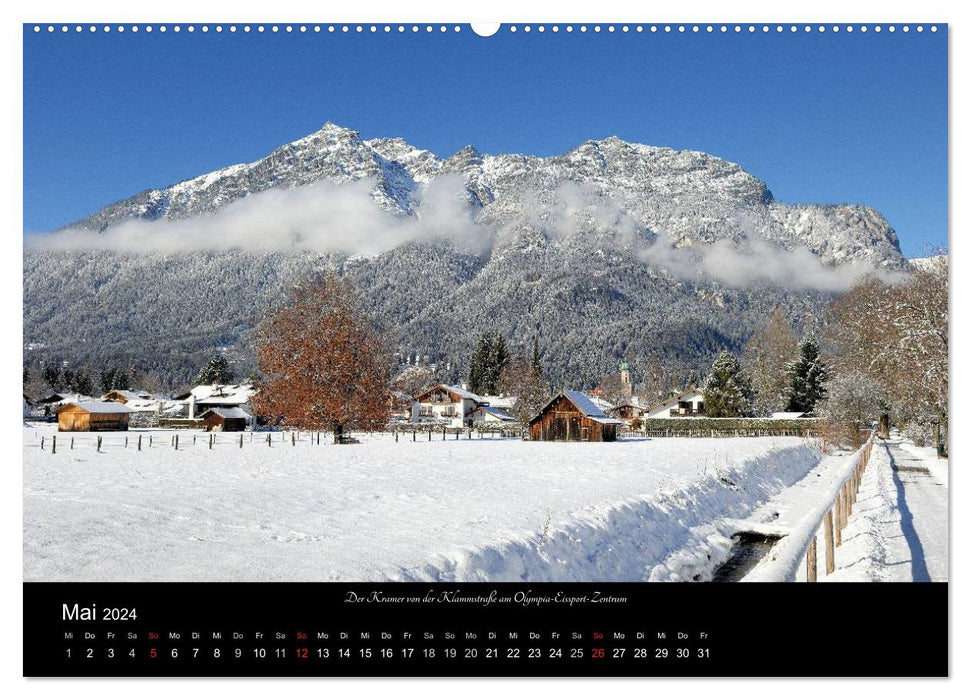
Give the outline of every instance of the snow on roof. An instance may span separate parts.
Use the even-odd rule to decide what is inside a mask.
[[[500,408],[513,409],[518,402],[518,397],[514,396],[484,395],[480,398],[491,406]]]
[[[611,409],[615,407],[613,404],[597,396],[588,396],[588,399],[602,411],[606,411]]]
[[[647,408],[650,410],[654,410],[663,407],[669,403],[678,401],[689,395],[696,394],[703,397],[704,393],[702,390],[695,388],[691,388],[672,395],[658,401]]]
[[[568,391],[561,392],[588,418],[604,424],[621,424],[623,421],[606,416],[598,405],[592,398],[581,392],[568,390]]]
[[[490,406],[480,406],[477,410],[490,414],[502,420],[515,421],[516,419],[496,407]]]
[[[440,388],[457,395],[462,398],[472,400],[478,403],[486,403],[486,400],[482,397],[467,390],[457,386],[442,384],[437,384],[423,391],[419,396],[420,398],[433,391]]]
[[[126,390],[114,389],[105,393],[105,395],[101,397],[103,399],[110,394],[116,394],[124,398],[128,401],[134,401],[150,399],[153,398],[149,392],[133,390]]]
[[[244,396],[247,401],[256,392],[255,387],[251,384],[240,384],[222,385],[215,384],[211,385],[200,385],[193,388],[190,393],[194,397],[197,402],[204,402],[211,403],[210,398],[224,398],[236,396]],[[245,401],[239,401],[239,403],[244,403]]]
[[[805,412],[773,412],[769,417],[770,419],[777,420],[789,420],[801,418],[805,417]]]
[[[212,413],[227,419],[233,419],[240,418],[249,420],[252,416],[245,411],[239,408],[213,408],[204,412],[200,417],[204,416],[207,414]]]
[[[67,402],[62,408],[73,405],[89,413],[96,414],[130,413],[134,411],[125,405],[114,402],[90,401]]]
[[[129,400],[125,405],[132,409],[134,411],[139,411],[143,412],[154,411],[158,409],[161,403],[158,399],[136,399],[134,400]]]

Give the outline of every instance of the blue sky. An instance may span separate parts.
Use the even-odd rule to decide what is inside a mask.
[[[24,28],[24,230],[34,232],[57,228],[142,189],[164,186],[229,164],[253,160],[332,121],[359,130],[363,137],[398,136],[444,156],[471,142],[484,152],[562,153],[587,139],[616,135],[629,141],[706,151],[735,162],[766,182],[778,200],[789,202],[861,202],[879,209],[896,229],[907,256],[947,243],[947,32],[943,26],[936,32],[742,33],[588,33],[502,31],[489,39],[476,36],[466,27],[459,33],[298,33],[160,32],[34,33],[30,24]]]

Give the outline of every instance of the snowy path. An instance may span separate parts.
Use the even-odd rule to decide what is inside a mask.
[[[898,500],[898,509],[901,515],[901,528],[911,553],[912,561],[912,581],[946,581],[948,577],[948,488],[946,479],[942,480],[935,476],[942,463],[946,469],[947,462],[931,456],[929,460],[914,449],[904,449],[913,445],[890,439],[887,444],[890,454]],[[927,464],[931,459],[936,464]]]
[[[858,498],[843,534],[843,544],[835,549],[836,570],[828,576],[822,564],[825,555],[823,538],[819,537],[819,581],[946,581],[948,557],[948,491],[946,483],[931,474],[946,468],[946,461],[940,460],[944,464],[929,464],[937,458],[899,440],[877,441],[861,482]],[[805,571],[800,569],[800,580],[804,580]]]
[[[363,436],[361,446],[247,443],[241,448],[227,435],[211,449],[183,434],[183,447],[174,451],[168,434],[158,431],[152,448],[124,448],[124,436],[106,434],[102,453],[87,444],[72,449],[64,436],[55,455],[39,447],[40,427],[24,433],[24,580],[168,581],[469,580],[683,580],[701,577],[731,545],[722,524],[729,519],[747,519],[758,507],[817,467],[821,454],[800,438],[626,440],[615,443],[533,443],[514,440],[472,440],[395,443],[389,436]]]

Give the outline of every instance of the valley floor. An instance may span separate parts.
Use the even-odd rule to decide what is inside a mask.
[[[317,444],[303,433],[293,445],[291,436],[276,434],[268,447],[265,434],[229,434],[218,434],[211,450],[206,435],[181,432],[179,450],[172,445],[173,432],[103,433],[100,453],[91,434],[59,435],[56,455],[51,452],[52,425],[24,426],[24,577],[26,581],[327,581],[459,580],[463,581],[706,580],[731,550],[736,521],[794,519],[811,503],[822,456],[808,441],[798,438],[759,438],[626,440],[615,443],[537,443],[498,439],[396,441],[389,435],[362,435],[360,445]],[[802,497],[789,499],[791,513],[771,503],[803,482]]]

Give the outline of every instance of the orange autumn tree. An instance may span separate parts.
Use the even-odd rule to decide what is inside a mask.
[[[351,282],[330,273],[322,273],[294,288],[288,305],[270,312],[255,330],[257,364],[263,378],[261,390],[254,398],[254,407],[260,414],[295,428],[332,431],[337,445],[347,429],[384,425],[388,415],[387,367],[379,335],[359,309],[355,290]]]

